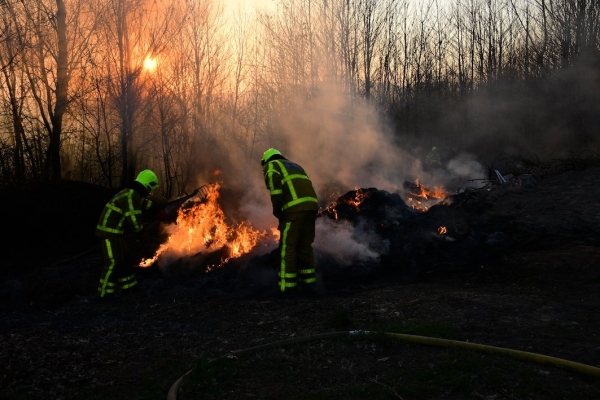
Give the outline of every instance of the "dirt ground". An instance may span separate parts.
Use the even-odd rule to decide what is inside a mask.
[[[600,202],[599,167],[594,166],[541,172],[536,187],[508,186],[489,191],[463,207],[483,224],[496,225],[506,240],[474,259],[471,253],[462,254],[467,269],[456,262],[409,280],[388,273],[368,282],[347,282],[321,294],[286,300],[233,282],[226,290],[211,277],[161,276],[154,271],[140,271],[138,292],[109,302],[96,301],[95,290],[103,262],[92,235],[98,208],[110,197],[110,191],[85,185],[70,184],[55,190],[25,189],[0,192],[1,203],[8,214],[5,225],[13,230],[7,239],[0,291],[0,372],[3,399],[165,399],[173,382],[196,365],[199,372],[181,388],[180,398],[282,399],[389,399],[600,399],[600,378],[553,366],[515,360],[508,357],[388,340],[375,336],[362,339],[316,340],[231,359],[219,368],[203,370],[199,361],[269,343],[337,331],[360,330],[414,334],[531,352],[600,367]],[[217,277],[236,281],[235,267]]]

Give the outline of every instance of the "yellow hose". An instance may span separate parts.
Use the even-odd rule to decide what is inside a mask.
[[[479,352],[490,354],[507,356],[513,358],[545,365],[550,365],[572,371],[596,377],[600,377],[600,368],[563,359],[534,353],[498,347],[465,342],[414,335],[401,334],[386,332],[381,333],[357,330],[359,331],[344,331],[318,334],[274,342],[230,353],[212,360],[207,363],[208,366],[222,359],[235,357],[269,349],[289,345],[325,339],[337,338],[346,336],[357,337],[379,334],[393,339],[407,342],[444,347],[473,350]],[[178,391],[182,381],[185,377],[191,373],[195,369],[191,369],[179,378],[171,387],[167,396],[167,400],[177,400]]]
[[[384,335],[396,339],[409,342],[436,346],[466,349],[472,350],[489,354],[502,355],[517,359],[536,363],[549,365],[597,377],[600,377],[600,368],[567,360],[549,356],[528,352],[498,347],[478,344],[451,340],[410,335],[384,332]]]

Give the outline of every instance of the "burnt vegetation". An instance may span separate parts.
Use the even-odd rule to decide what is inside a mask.
[[[411,398],[505,398],[550,399],[591,398],[600,388],[598,379],[558,367],[524,362],[505,357],[397,342],[381,337],[316,340],[302,344],[278,346],[210,363],[213,359],[233,352],[277,341],[352,329],[423,335],[534,352],[596,366],[600,364],[597,354],[600,303],[596,294],[599,282],[597,237],[600,233],[597,178],[600,168],[593,158],[534,162],[513,157],[505,160],[513,176],[503,184],[495,177],[476,189],[466,187],[423,212],[409,207],[401,196],[374,187],[348,191],[320,212],[324,222],[352,227],[352,234],[379,246],[380,258],[344,262],[321,250],[316,254],[322,292],[281,300],[273,288],[277,261],[274,253],[237,259],[208,272],[203,269],[222,255],[223,249],[190,257],[168,273],[156,268],[138,269],[139,287],[133,295],[98,303],[94,297],[102,259],[92,234],[96,216],[88,210],[92,203],[102,208],[98,197],[111,195],[102,188],[70,183],[56,191],[52,185],[44,188],[44,202],[39,202],[39,187],[21,188],[18,204],[48,220],[62,235],[19,236],[8,238],[9,255],[3,269],[1,321],[5,392],[13,398],[121,398],[164,399],[175,380],[191,369],[178,392],[180,398],[238,398],[250,395],[260,398]],[[303,386],[280,379],[283,372],[309,383]],[[163,239],[153,235],[147,242],[150,252]],[[9,209],[16,204],[15,196],[4,196],[3,205]],[[41,228],[38,219],[29,219],[29,233]],[[536,177],[523,186],[523,175]]]

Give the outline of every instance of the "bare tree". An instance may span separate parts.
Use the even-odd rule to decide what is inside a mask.
[[[6,165],[3,174],[5,181],[12,181],[21,182],[25,180],[26,167],[25,154],[25,148],[27,140],[25,129],[23,122],[23,100],[26,94],[21,92],[27,90],[22,84],[24,78],[17,65],[17,57],[23,49],[24,43],[18,38],[19,32],[17,25],[18,21],[11,17],[15,15],[12,5],[4,2],[3,7],[6,12],[2,13],[1,17],[3,37],[0,43],[0,61],[2,74],[4,79],[1,87],[6,91],[3,97],[9,104],[9,112],[11,116],[14,141],[14,146],[12,146],[12,155],[10,164]],[[14,169],[14,174],[9,172],[10,169]],[[30,172],[37,174],[36,170]]]
[[[361,0],[359,3],[359,12],[361,16],[362,58],[362,65],[364,84],[364,95],[368,102],[371,98],[373,63],[374,55],[378,45],[378,41],[384,24],[384,17],[388,11],[385,7],[377,6],[376,0]]]
[[[61,0],[56,0],[55,7],[40,0],[11,5],[6,8],[13,20],[17,22],[17,34],[23,46],[28,46],[31,50],[25,53],[21,59],[23,67],[31,88],[31,94],[37,107],[38,116],[48,136],[46,155],[43,172],[46,179],[57,180],[61,178],[61,169],[60,150],[63,119],[68,103],[68,91],[69,73],[68,68],[67,17],[65,3]]]
[[[219,118],[218,111],[220,106],[219,101],[222,97],[223,88],[228,77],[225,70],[225,52],[224,37],[220,36],[220,32],[223,26],[222,13],[222,7],[212,1],[192,2],[186,5],[185,13],[188,17],[185,29],[182,33],[181,51],[187,54],[187,60],[184,67],[191,78],[189,82],[190,86],[186,94],[189,100],[189,109],[191,113],[191,122],[189,134],[194,147],[191,149],[210,148],[215,157],[197,157],[197,153],[190,155],[191,159],[192,171],[215,168],[215,160],[220,149],[219,144],[218,124]]]
[[[142,138],[136,137],[141,109],[144,105],[143,90],[145,82],[142,75],[145,61],[159,56],[170,41],[174,31],[170,26],[178,26],[178,22],[174,15],[175,7],[173,3],[167,0],[150,3],[142,0],[107,0],[108,11],[105,15],[103,28],[98,37],[103,43],[104,48],[101,56],[108,79],[108,90],[120,115],[121,157],[121,186],[133,180],[138,167],[138,153]]]
[[[180,169],[182,165],[176,156],[176,151],[182,149],[181,115],[178,105],[177,99],[173,97],[170,87],[169,78],[165,76],[158,71],[152,80],[151,86],[148,93],[153,107],[149,108],[147,129],[152,129],[157,131],[159,140],[158,146],[161,159],[161,166],[165,177],[162,192],[166,198],[171,198],[176,191],[176,181],[182,174]]]

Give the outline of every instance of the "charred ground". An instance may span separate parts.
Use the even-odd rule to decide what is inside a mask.
[[[1,191],[0,200],[5,214],[5,257],[2,266],[0,330],[3,396],[14,399],[163,399],[174,380],[194,366],[202,353],[211,358],[269,342],[338,330],[361,329],[421,334],[539,353],[600,367],[600,269],[600,208],[599,165],[594,162],[562,162],[513,172],[535,175],[535,185],[509,184],[455,194],[447,205],[435,206],[423,215],[380,221],[376,211],[370,219],[389,243],[390,252],[375,265],[371,263],[340,269],[320,255],[325,292],[321,295],[279,300],[255,278],[270,272],[271,255],[231,263],[210,274],[177,273],[166,276],[156,269],[140,270],[140,290],[134,295],[106,303],[95,302],[95,288],[103,264],[93,233],[97,215],[112,192],[103,188],[71,182]],[[389,342],[375,338],[358,341],[324,341],[258,354],[205,373],[182,388],[181,398],[246,398],[563,399],[594,398],[600,391],[600,380],[562,369],[448,349]],[[447,238],[435,233],[441,224],[449,228]]]

